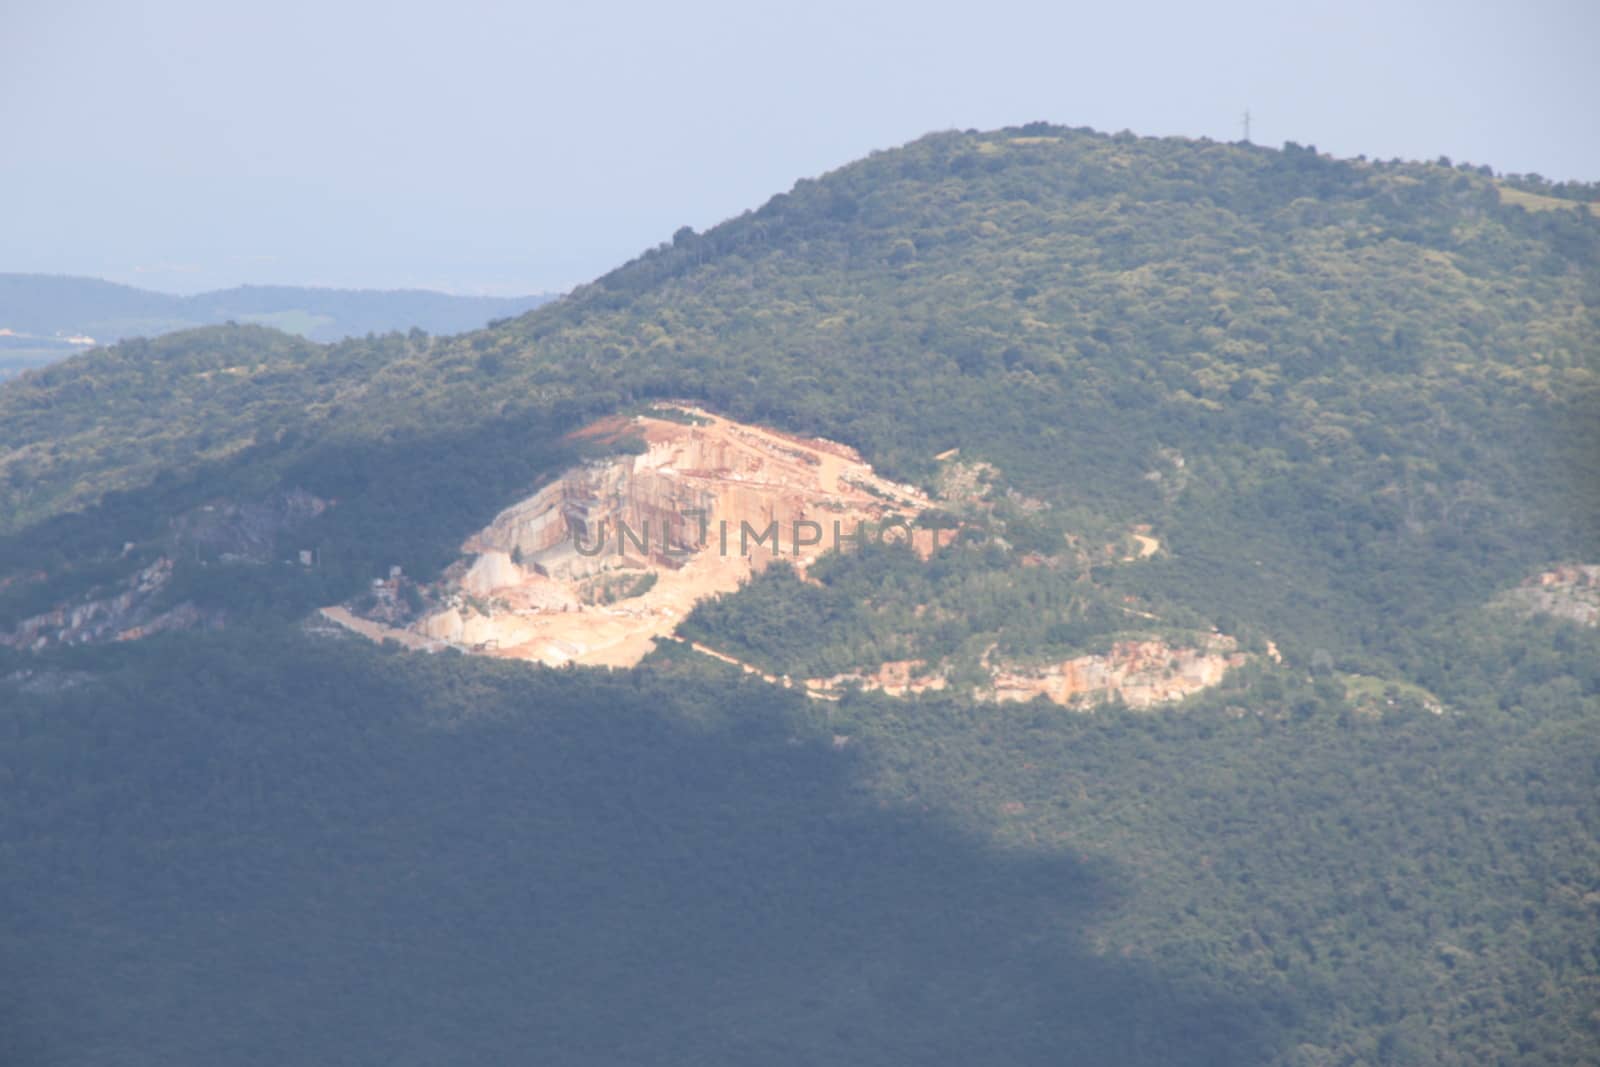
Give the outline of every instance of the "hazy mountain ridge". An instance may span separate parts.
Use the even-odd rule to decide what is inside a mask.
[[[179,330],[234,321],[271,326],[324,343],[367,334],[418,328],[431,333],[456,333],[481,327],[494,319],[519,315],[554,298],[549,294],[514,297],[462,296],[427,290],[368,290],[266,285],[248,285],[190,295],[165,294],[88,277],[0,272],[0,330],[12,331],[11,344],[0,350],[0,372],[15,372],[81,351],[87,344],[111,344],[133,336],[150,337]]]

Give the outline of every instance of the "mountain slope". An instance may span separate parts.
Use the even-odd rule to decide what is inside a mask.
[[[43,611],[82,616],[148,574],[165,576],[140,615],[194,626],[101,645],[0,646],[0,895],[12,920],[0,932],[0,1045],[18,1062],[211,1064],[258,1062],[866,1063],[1594,1064],[1596,878],[1600,863],[1600,632],[1556,595],[1507,593],[1536,574],[1587,576],[1600,545],[1593,457],[1600,453],[1600,224],[1582,203],[1522,206],[1483,171],[1035,127],[928,137],[809,182],[703,235],[688,231],[557,304],[458,338],[395,334],[323,347],[259,327],[219,327],[115,346],[0,386],[0,634]],[[686,404],[750,424],[851,445],[878,474],[917,485],[961,531],[923,556],[889,543],[767,572],[691,614],[679,631],[736,663],[668,641],[630,670],[560,669],[371,645],[323,622],[313,609],[449,584],[464,542],[577,469],[601,477],[648,457],[647,443],[570,431]],[[980,666],[1060,664],[1145,632],[1201,634],[1250,657],[1179,704],[1143,711],[974,700]],[[949,686],[892,699],[848,680],[912,656],[948,660]],[[766,676],[844,678],[821,700],[757,679]]]
[[[644,397],[684,397],[733,416],[846,442],[889,476],[931,483],[934,454],[952,448],[998,467],[1007,484],[1051,503],[1062,523],[1151,524],[1174,550],[1143,573],[1192,605],[1248,604],[1301,652],[1389,640],[1421,616],[1490,591],[1592,544],[1598,496],[1578,492],[1596,448],[1596,262],[1600,224],[1580,208],[1532,213],[1502,203],[1495,182],[1474,170],[1330,160],[1304,148],[1266,149],[1033,128],[992,134],[940,134],[844,168],[703,235],[688,233],[554,305],[493,329],[446,340],[377,339],[313,352],[245,333],[182,336],[93,356],[0,392],[0,485],[12,529],[115,487],[134,487],[190,449],[213,458],[250,443],[426,441],[442,425],[465,427],[495,419],[535,427],[556,411],[601,413]],[[99,397],[128,398],[131,419],[107,418]],[[1375,612],[1400,624],[1349,625]]]

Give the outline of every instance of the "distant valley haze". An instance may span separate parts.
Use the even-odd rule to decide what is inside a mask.
[[[145,290],[93,278],[52,275],[0,273],[0,380],[94,347],[130,338],[156,336],[178,330],[230,322],[264,325],[323,343],[369,334],[418,329],[431,333],[452,334],[483,327],[493,320],[518,315],[553,299],[553,293],[507,297],[461,296],[423,290],[365,290],[272,286],[244,286],[183,296]]]

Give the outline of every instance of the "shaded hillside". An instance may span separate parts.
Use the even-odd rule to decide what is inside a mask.
[[[971,707],[951,697],[820,706],[687,652],[627,673],[555,671],[464,657],[411,655],[270,628],[184,636],[32,662],[19,685],[0,651],[1,796],[0,1049],[12,1064],[234,1065],[276,1060],[400,1064],[539,1058],[571,1064],[1173,1064],[1594,1064],[1594,928],[1600,651],[1593,634],[1528,624],[1493,637],[1467,633],[1449,697],[1466,715],[1278,711],[1076,715],[1048,706]]]
[[[11,1063],[233,1064],[278,1059],[369,1064],[508,1062],[535,1050],[547,1062],[580,1063],[1048,1063],[1075,1047],[1130,1064],[1262,1062],[1281,1038],[1279,992],[1256,1004],[1204,976],[1093,953],[1083,931],[1129,891],[1120,873],[1084,857],[1008,855],[990,841],[873,797],[858,759],[832,750],[825,727],[789,698],[692,673],[583,680],[430,657],[409,660],[282,635],[263,635],[254,653],[211,639],[124,658],[104,689],[24,701],[6,721],[43,747],[12,737],[0,766],[32,804],[5,819],[0,895],[25,922],[0,924],[0,954],[19,965],[0,973],[0,1046]],[[47,735],[79,748],[84,758],[60,762]],[[94,828],[59,846],[54,837],[68,823]]]

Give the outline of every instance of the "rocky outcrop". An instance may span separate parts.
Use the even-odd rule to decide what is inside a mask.
[[[1544,614],[1589,626],[1600,626],[1600,565],[1565,564],[1534,576],[1502,597],[1503,603],[1525,614]]]
[[[1085,708],[1118,700],[1132,708],[1147,708],[1181,699],[1219,683],[1229,669],[1247,661],[1232,637],[1214,633],[1198,647],[1174,647],[1159,638],[1117,641],[1108,653],[1086,655],[1051,664],[1027,666],[989,662],[992,681],[990,692],[978,694],[997,701],[1026,701],[1041,696],[1068,707]]]
[[[1075,657],[1061,662],[1031,665],[1010,664],[993,659],[993,648],[982,662],[992,682],[973,694],[979,699],[1000,702],[1028,701],[1041,696],[1064,706],[1084,711],[1116,700],[1138,710],[1173,702],[1220,683],[1228,670],[1247,661],[1232,638],[1215,632],[1197,647],[1176,647],[1156,638],[1122,640],[1114,644],[1109,653]],[[898,697],[946,689],[950,684],[947,666],[931,667],[922,660],[889,661],[872,670],[851,672],[806,681],[805,688],[813,695],[836,696],[853,686]]]
[[[287,489],[249,500],[217,500],[170,519],[167,532],[159,542],[160,558],[112,585],[102,586],[43,613],[21,620],[8,631],[0,631],[0,646],[35,652],[58,646],[137,640],[166,631],[221,626],[223,613],[203,610],[188,602],[173,604],[165,593],[173,577],[175,557],[205,566],[264,565],[287,553],[279,544],[285,534],[324,512],[332,503],[300,489]],[[0,588],[47,580],[47,574],[35,571],[0,577]],[[128,542],[121,557],[134,567],[136,545]]]
[[[829,677],[807,680],[805,684],[808,691],[821,694],[835,694],[853,686],[894,696],[903,696],[946,689],[948,682],[946,676],[938,670],[930,671],[923,660],[886,661],[873,671],[847,672]]]
[[[159,611],[159,596],[172,579],[174,561],[164,556],[121,582],[117,592],[58,607],[48,612],[24,620],[10,631],[0,634],[0,645],[24,651],[41,651],[51,647],[133,640],[169,630],[193,628],[220,622],[219,616],[203,613],[192,604],[184,603]]]

